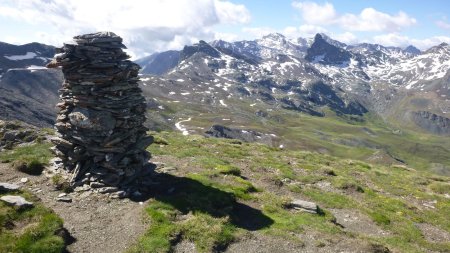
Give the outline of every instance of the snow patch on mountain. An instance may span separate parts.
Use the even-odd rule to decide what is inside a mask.
[[[178,130],[182,132],[183,135],[189,135],[189,133],[186,127],[180,123],[187,122],[191,121],[191,118],[187,118],[189,119],[178,121],[175,125],[175,126]]]
[[[229,106],[223,102],[225,101],[222,100],[219,100],[220,104],[225,107]]]
[[[18,61],[19,60],[33,59],[34,58],[38,55],[37,54],[33,52],[28,52],[24,55],[15,55],[7,56],[5,55],[4,57],[10,60]]]

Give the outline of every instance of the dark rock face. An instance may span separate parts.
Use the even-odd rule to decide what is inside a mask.
[[[62,71],[51,69],[38,69],[34,70],[20,69],[12,69],[5,73],[0,82],[0,87],[5,89],[14,91],[14,93],[23,95],[44,104],[51,104],[55,106],[58,100],[58,94],[57,92],[63,79]]]
[[[55,145],[54,150],[57,156],[61,158],[64,169],[72,173],[71,183],[76,186],[87,184],[96,184],[119,187],[126,189],[134,183],[136,179],[150,172],[146,166],[150,154],[144,149],[153,142],[152,138],[146,135],[147,128],[143,126],[145,119],[144,113],[146,108],[146,104],[141,90],[138,86],[138,65],[126,59],[130,57],[121,50],[124,46],[120,37],[110,32],[100,32],[102,33],[88,34],[74,37],[74,44],[66,44],[57,51],[58,53],[48,67],[61,67],[65,78],[60,94],[59,112],[55,126],[59,135],[51,140]]]
[[[298,97],[293,99],[288,99],[286,98],[281,100],[283,108],[300,111],[316,116],[324,116],[323,113],[314,108],[311,103],[317,106],[328,106],[332,110],[339,114],[361,115],[367,112],[366,108],[357,102],[353,101],[345,101],[343,97],[339,96],[337,92],[331,86],[320,81],[309,83],[307,89],[303,91],[298,91]]]
[[[213,125],[209,130],[205,132],[206,135],[212,137],[221,138],[234,139],[241,140],[245,142],[257,142],[266,144],[272,146],[273,144],[273,139],[271,135],[258,132],[250,130],[243,130],[234,128],[230,128],[225,126],[219,125]]]
[[[412,116],[412,119],[417,125],[425,130],[435,134],[444,135],[450,135],[450,119],[442,116],[437,115],[433,113],[426,111],[420,111],[418,112],[413,112],[411,116]]]
[[[326,64],[340,65],[350,61],[351,54],[347,51],[334,45],[330,44],[318,33],[315,37],[314,42],[308,50],[305,59],[311,62],[316,62]]]
[[[405,51],[414,55],[418,55],[421,54],[421,51],[417,48],[412,45],[410,45],[404,49]]]
[[[220,53],[206,42],[200,39],[199,43],[195,44],[191,46],[185,46],[182,51],[180,57],[181,60],[184,60],[188,58],[198,52],[201,52],[212,57],[216,58],[220,57]]]

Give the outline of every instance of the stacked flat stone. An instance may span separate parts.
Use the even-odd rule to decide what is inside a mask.
[[[110,186],[121,188],[134,183],[136,179],[147,173],[149,153],[144,149],[152,143],[152,137],[146,135],[148,129],[144,127],[146,104],[141,90],[138,86],[138,73],[140,66],[128,60],[129,56],[122,50],[124,46],[120,37],[111,32],[100,32],[98,33],[75,36],[73,42],[65,43],[63,47],[58,49],[53,61],[46,66],[52,68],[61,67],[65,78],[64,82],[60,91],[60,101],[57,105],[60,109],[56,121],[57,137],[53,138],[54,152],[62,161],[63,168],[71,173],[71,183],[75,186],[86,184],[99,187]]]

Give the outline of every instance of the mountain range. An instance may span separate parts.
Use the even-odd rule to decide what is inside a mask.
[[[290,40],[281,34],[270,34],[259,39],[251,41],[228,42],[220,40],[207,43],[203,41],[179,51],[170,51],[154,54],[137,62],[142,65],[143,85],[157,89],[161,89],[160,93],[166,93],[166,97],[175,100],[205,101],[206,104],[224,106],[230,98],[248,98],[270,104],[275,104],[283,108],[300,111],[319,116],[324,114],[322,109],[325,105],[339,114],[358,115],[368,112],[373,112],[388,120],[396,121],[437,134],[449,134],[450,91],[449,86],[450,70],[450,46],[444,43],[431,48],[423,52],[412,46],[404,49],[373,44],[346,45],[323,34],[318,34],[312,39],[304,39]]]
[[[303,148],[339,156],[415,164],[426,168],[433,159],[433,168],[444,173],[450,172],[449,150],[450,118],[450,45],[443,43],[423,52],[411,45],[405,48],[391,47],[367,43],[348,45],[333,39],[324,34],[318,34],[313,38],[289,39],[282,34],[274,33],[255,40],[231,42],[220,40],[209,42],[202,41],[179,50],[161,52],[136,60],[141,67],[141,87],[147,99],[147,126],[156,131],[171,129],[179,130],[186,134],[204,134],[213,124],[216,129],[227,129],[237,138],[236,133],[243,131],[245,138],[287,148]],[[18,46],[1,43],[0,48],[0,118],[21,120],[39,126],[51,127],[56,116],[56,104],[58,100],[58,88],[64,78],[59,70],[49,70],[42,67],[53,57],[54,47],[36,43]],[[218,137],[225,134],[214,132]],[[249,133],[256,134],[249,138]]]

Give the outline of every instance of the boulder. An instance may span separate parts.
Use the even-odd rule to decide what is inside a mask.
[[[6,183],[0,182],[0,192],[7,192],[16,191],[20,189],[20,186],[15,184]]]
[[[265,144],[273,147],[273,135],[261,133],[256,131],[242,129],[232,128],[220,125],[213,125],[205,133],[207,136],[219,138],[235,139],[240,140],[246,142],[257,142]]]
[[[11,195],[8,195],[0,197],[0,201],[1,200],[7,204],[10,205],[20,207],[28,207],[33,206],[33,203],[25,200],[26,199],[20,196]]]
[[[306,212],[318,214],[320,209],[316,203],[302,200],[298,199],[296,199],[291,202],[290,202],[289,206],[294,209],[304,211]]]

